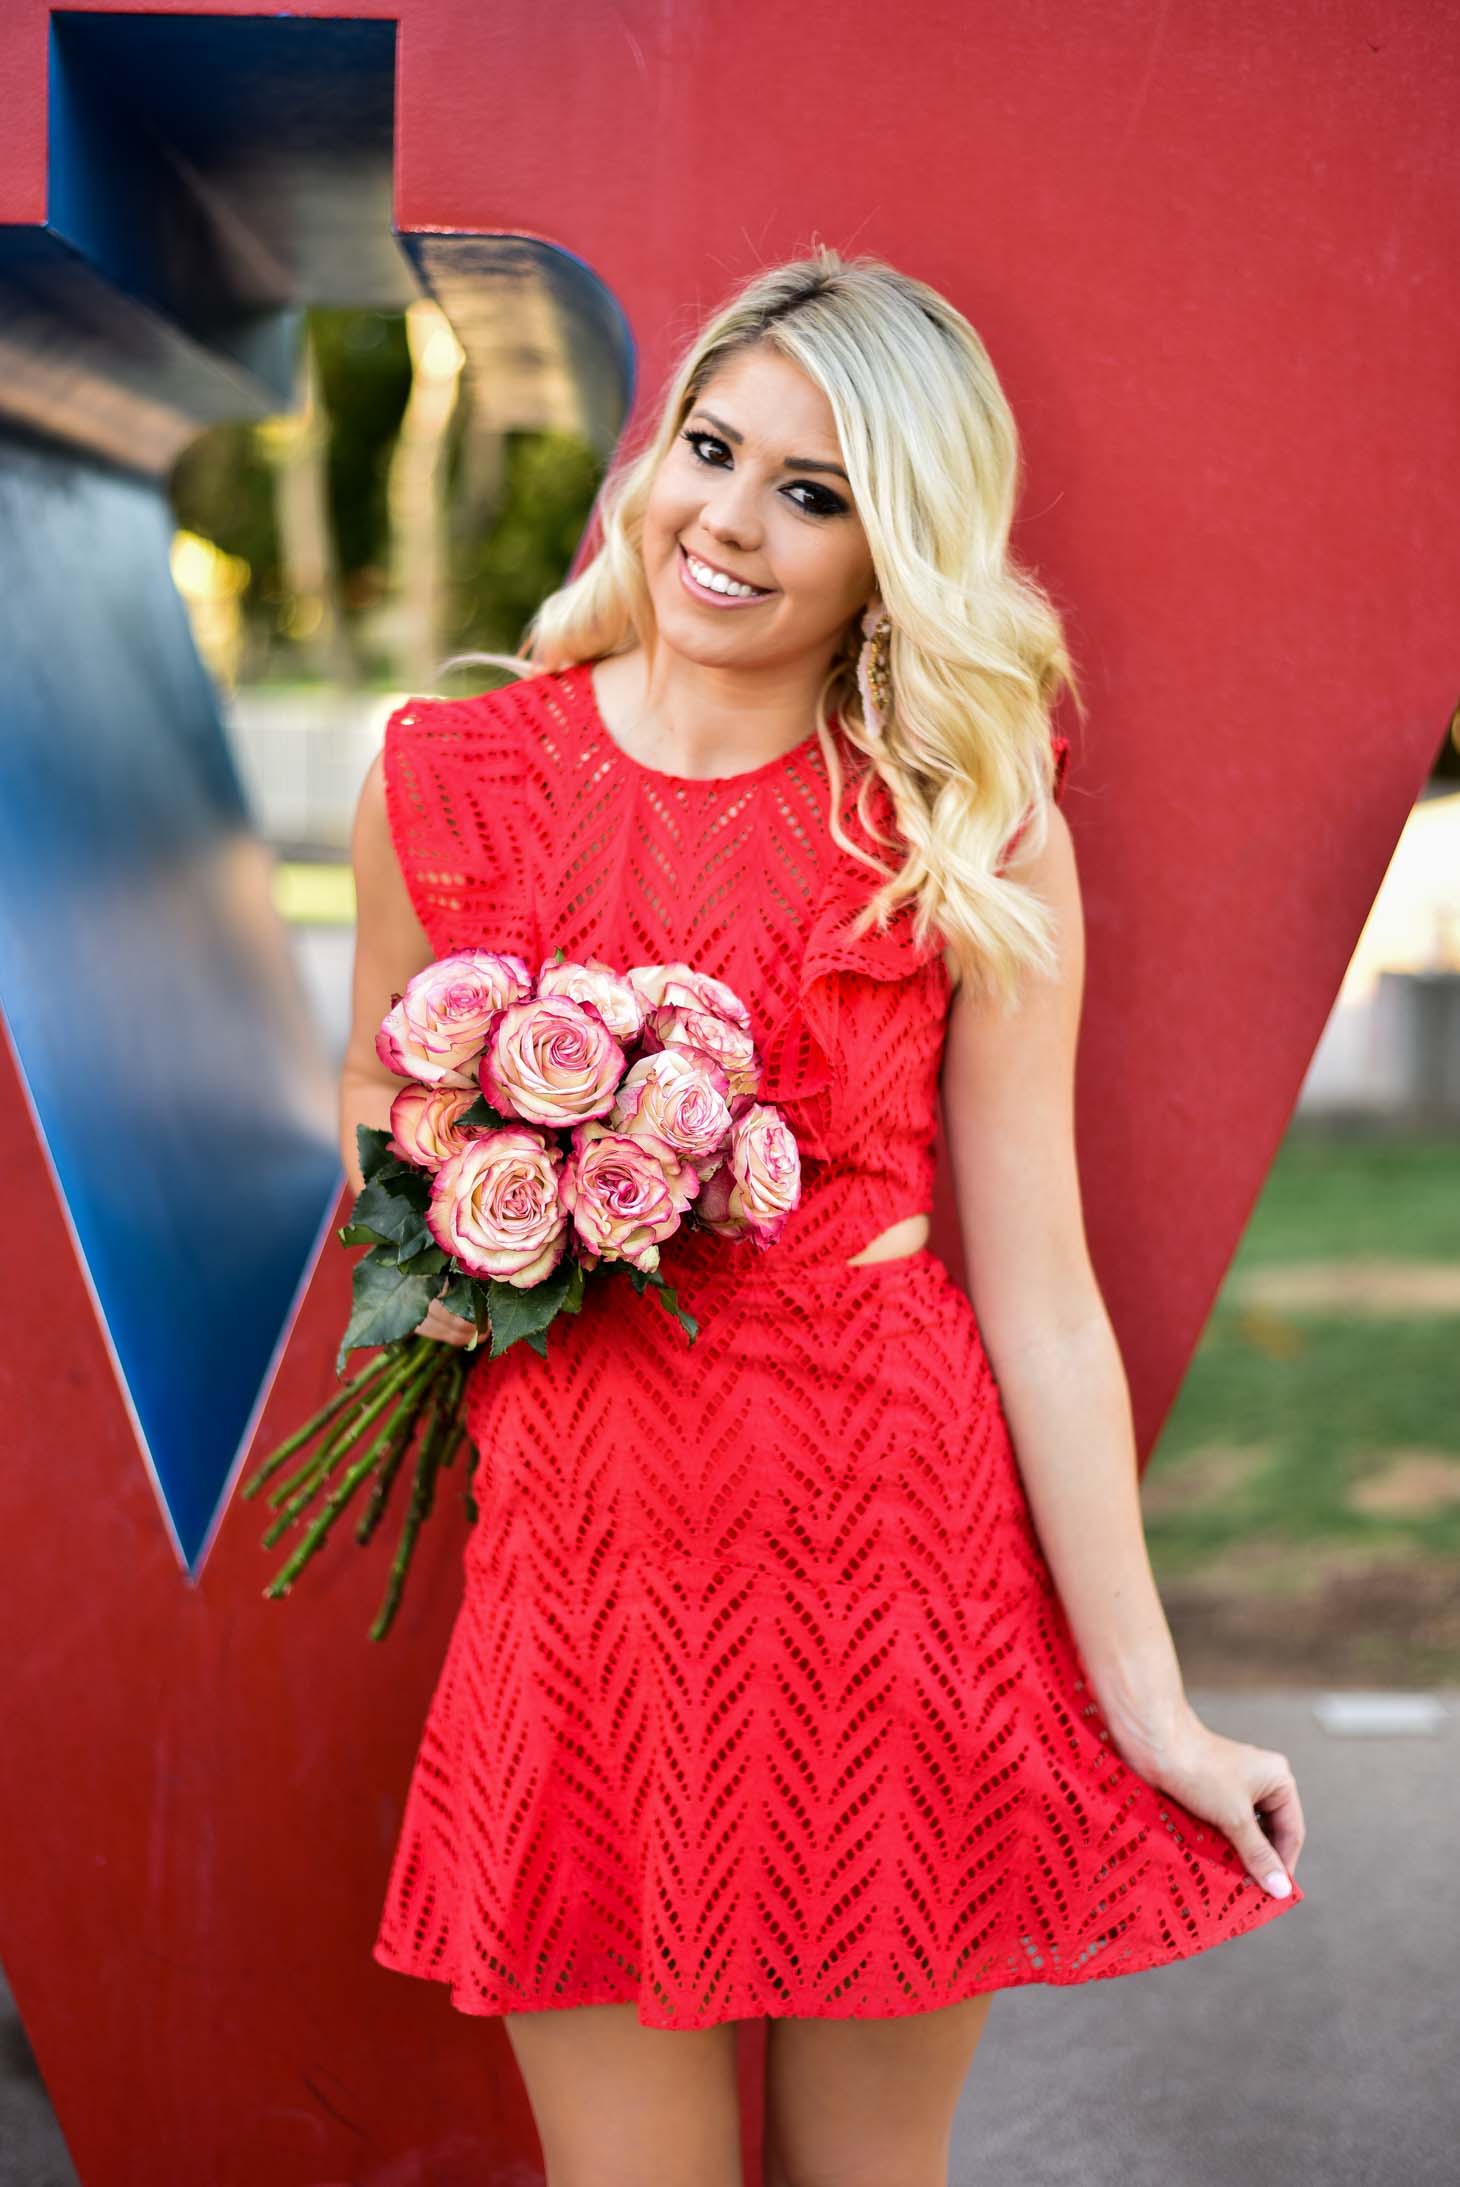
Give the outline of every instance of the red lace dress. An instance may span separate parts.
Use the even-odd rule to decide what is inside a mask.
[[[915,949],[906,908],[887,934],[851,942],[844,931],[872,879],[828,834],[829,780],[819,739],[730,778],[682,779],[633,761],[608,736],[584,665],[462,701],[414,699],[391,716],[384,743],[389,816],[402,871],[436,954],[472,946],[631,964],[684,959],[727,980],[751,1008],[766,1063],[761,1096],[783,1108],[803,1151],[803,1200],[772,1249],[683,1233],[664,1245],[661,1268],[702,1326],[695,1344],[655,1299],[609,1281],[550,1329],[545,1359],[523,1343],[470,1369],[467,1405],[480,1516],[465,1540],[463,1599],[420,1740],[373,1955],[385,1967],[447,1983],[455,2007],[479,2015],[632,2000],[644,2025],[692,2028],[754,2015],[888,2016],[936,2008],[988,1989],[1124,1975],[1213,1948],[1302,1902],[1264,1893],[1223,1835],[1133,1773],[1113,1748],[1037,1542],[993,1372],[969,1300],[930,1250],[851,1268],[847,1257],[931,1201],[937,1080],[951,986],[939,946]]]

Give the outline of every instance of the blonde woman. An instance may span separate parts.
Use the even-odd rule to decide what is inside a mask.
[[[341,1094],[342,1151],[355,1183],[354,1127],[389,1112],[372,1035],[393,994],[431,958],[470,945],[610,965],[679,965],[728,984],[752,1015],[762,1101],[778,1109],[801,1148],[801,1201],[763,1250],[688,1227],[664,1244],[660,1270],[701,1325],[697,1343],[655,1303],[604,1285],[539,1354],[521,1343],[468,1380],[478,1517],[465,1548],[465,1594],[419,1747],[374,1955],[385,1967],[447,1983],[458,2010],[504,2017],[556,2187],[729,2187],[740,2181],[734,2023],[768,2015],[766,2187],[932,2187],[945,2180],[952,2113],[996,1990],[1130,1974],[1213,1948],[1297,1905],[1302,1807],[1285,1757],[1212,1732],[1189,1705],[1144,1548],[1126,1380],[1086,1247],[1073,1141],[1073,1078],[1083,979],[1082,912],[1053,703],[1077,688],[1054,606],[1008,553],[1020,469],[1015,423],[979,335],[944,297],[882,262],[824,249],[751,278],[702,331],[672,377],[652,439],[606,481],[595,557],[538,611],[505,687],[463,700],[416,698],[393,714],[357,814],[356,1024]],[[970,1283],[965,1295],[926,1243],[940,1084]],[[469,1326],[433,1307],[425,1331],[461,1344]]]

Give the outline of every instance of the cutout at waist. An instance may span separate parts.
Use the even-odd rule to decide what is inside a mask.
[[[847,1260],[846,1266],[862,1266],[886,1259],[906,1257],[922,1250],[930,1235],[931,1223],[929,1213],[918,1213],[901,1219],[882,1232]]]

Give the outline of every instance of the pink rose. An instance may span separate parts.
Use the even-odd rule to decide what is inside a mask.
[[[658,1268],[660,1242],[678,1228],[682,1214],[700,1188],[695,1168],[652,1143],[611,1131],[601,1122],[587,1122],[573,1129],[573,1152],[561,1177],[560,1194],[586,1252],[579,1254],[586,1269],[595,1267],[599,1259],[622,1259],[649,1273]]]
[[[567,1126],[608,1113],[625,1065],[625,1054],[594,1004],[552,994],[509,1005],[497,1018],[479,1068],[480,1086],[489,1103],[500,1112],[551,1126]]]
[[[717,1016],[749,1033],[752,1029],[751,1015],[742,1000],[727,984],[682,962],[631,967],[625,976],[646,1010],[664,1005],[685,1006]]]
[[[611,1034],[623,1044],[637,1039],[642,1019],[642,1006],[630,982],[601,960],[591,957],[584,961],[546,959],[538,973],[537,994],[559,994],[594,1003]]]
[[[533,984],[526,964],[516,956],[483,951],[461,951],[436,960],[411,978],[383,1021],[376,1036],[376,1052],[385,1067],[397,1075],[429,1083],[461,1087],[476,1083],[470,1071],[487,1040],[493,1019],[509,1003],[531,994]]]
[[[711,1058],[695,1050],[675,1048],[651,1052],[634,1063],[624,1077],[608,1121],[614,1131],[657,1143],[688,1159],[703,1179],[718,1162],[732,1125],[726,1074]]]
[[[762,1246],[774,1244],[801,1198],[801,1177],[798,1144],[780,1112],[770,1104],[755,1104],[736,1121],[724,1160],[704,1183],[696,1206],[697,1219],[714,1233],[731,1238],[749,1235]]]
[[[743,1216],[731,1209],[731,1195],[735,1188],[735,1178],[727,1157],[722,1158],[702,1182],[700,1192],[695,1201],[696,1223],[725,1240],[739,1241],[749,1237],[749,1227]]]
[[[395,1095],[390,1112],[391,1150],[402,1160],[432,1172],[480,1133],[480,1127],[457,1128],[460,1116],[479,1098],[475,1086],[460,1090],[444,1086],[428,1086],[412,1080]]]
[[[471,1274],[527,1289],[549,1275],[566,1250],[569,1223],[559,1193],[564,1154],[538,1130],[515,1125],[487,1130],[446,1161],[436,1173],[424,1221],[438,1245]]]
[[[646,1053],[662,1049],[692,1050],[710,1058],[725,1073],[731,1100],[758,1092],[762,1063],[750,1032],[713,1014],[687,1005],[664,1004],[650,1008],[645,1015],[641,1042]]]

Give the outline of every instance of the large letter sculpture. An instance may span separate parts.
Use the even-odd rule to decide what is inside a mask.
[[[1370,901],[1456,700],[1460,545],[1455,519],[1460,15],[1376,0],[1363,41],[1321,0],[1172,12],[1154,28],[1112,0],[1066,11],[1051,45],[1004,4],[915,5],[894,26],[875,0],[708,9],[310,0],[284,16],[193,0],[76,13],[18,0],[0,18],[7,124],[0,136],[0,837],[0,1143],[10,1212],[3,1266],[0,1953],[86,2187],[479,2186],[538,2178],[532,2122],[502,2029],[377,1966],[368,1955],[413,1749],[459,1595],[460,1529],[434,1524],[387,1652],[364,1640],[390,1550],[327,1557],[288,1604],[264,1604],[259,1505],[233,1495],[247,1464],[327,1395],[348,1294],[333,1092],[268,896],[268,871],[169,572],[168,465],[204,425],[286,409],[301,308],[438,298],[501,422],[575,421],[606,453],[655,400],[677,339],[744,271],[821,238],[901,263],[954,296],[988,340],[1024,432],[1029,480],[1016,545],[1064,604],[1092,703],[1067,798],[1087,896],[1090,966],[1077,1121],[1092,1248],[1131,1373],[1142,1453],[1150,1450],[1286,1122]],[[744,2029],[742,2090],[754,2181],[760,2027]],[[960,1265],[946,1183],[934,1241]]]

